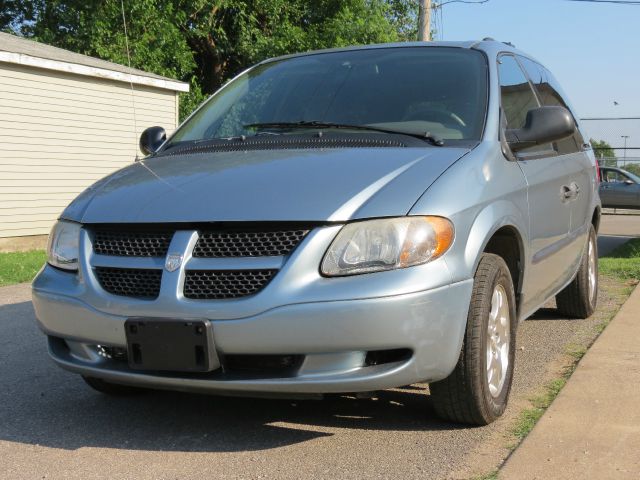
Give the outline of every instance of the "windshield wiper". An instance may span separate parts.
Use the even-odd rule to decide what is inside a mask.
[[[428,132],[422,133],[407,132],[366,125],[357,125],[317,121],[301,121],[297,122],[269,122],[248,124],[243,126],[245,128],[265,128],[288,129],[324,128],[331,129],[347,129],[379,132],[383,133],[405,135],[424,140],[435,146],[443,146],[445,142],[441,138]]]

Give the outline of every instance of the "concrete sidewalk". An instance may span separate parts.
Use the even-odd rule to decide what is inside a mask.
[[[640,288],[636,288],[626,303],[581,361],[567,384],[533,430],[507,461],[500,471],[499,478],[505,480],[532,479],[640,479]]]

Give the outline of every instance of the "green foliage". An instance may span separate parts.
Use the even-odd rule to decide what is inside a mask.
[[[474,480],[497,480],[498,478],[499,471],[497,469],[486,474],[474,478]]]
[[[622,166],[623,169],[634,174],[638,176],[640,176],[640,164],[638,163],[627,163],[626,165]]]
[[[244,0],[124,0],[124,6],[132,67],[189,82],[192,91],[181,95],[181,118],[185,117],[205,98],[233,76],[251,64],[269,57],[308,50],[359,44],[381,43],[415,38],[416,1],[408,0]],[[0,28],[52,45],[126,65],[128,61],[120,0],[4,0],[0,5]]]
[[[0,31],[12,33],[17,28],[19,23],[23,20],[23,7],[24,9],[23,1],[19,0],[0,0]]]
[[[413,41],[417,40],[418,32],[418,18],[419,2],[412,0],[387,0],[386,3],[388,7],[386,14],[388,20],[394,28],[398,36],[398,40],[403,41]]]
[[[545,387],[545,392],[541,395],[535,397],[531,399],[532,407],[524,410],[520,413],[512,432],[514,436],[520,440],[527,436],[562,389],[566,383],[566,378],[558,378],[548,383]]]
[[[4,286],[24,282],[30,282],[39,270],[44,264],[46,260],[46,254],[44,250],[32,250],[34,251],[22,252],[0,253],[0,286]]]
[[[640,279],[640,239],[633,239],[631,240],[599,260],[599,269],[600,273],[618,278],[624,280],[630,280],[636,284]]]
[[[603,140],[598,141],[590,138],[590,142],[594,151],[596,158],[601,159],[614,159],[615,157],[615,153],[610,144]],[[606,160],[604,162],[600,162],[601,166],[615,166],[615,160],[614,160],[612,165],[608,165]]]

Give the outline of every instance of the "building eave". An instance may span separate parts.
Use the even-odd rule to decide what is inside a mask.
[[[54,60],[46,59],[29,55],[5,51],[0,51],[0,62],[10,63],[44,69],[109,80],[117,81],[135,85],[139,85],[178,92],[189,92],[189,84],[173,80],[149,77],[141,75],[125,73],[101,68]]]

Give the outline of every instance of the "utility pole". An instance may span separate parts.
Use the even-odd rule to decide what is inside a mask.
[[[419,16],[418,35],[418,41],[431,41],[431,6],[432,0],[420,0]]]

